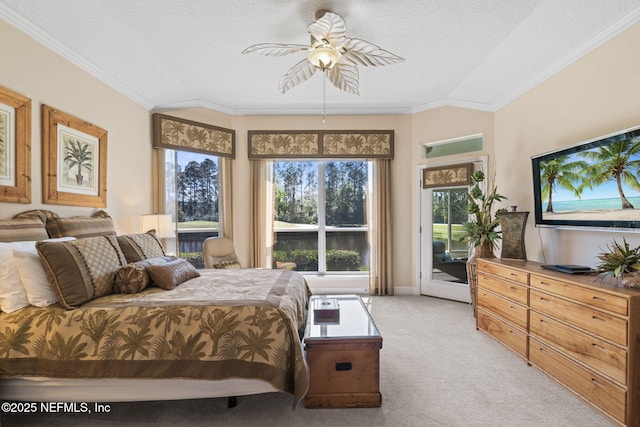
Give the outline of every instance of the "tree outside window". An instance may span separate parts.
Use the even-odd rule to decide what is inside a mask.
[[[220,229],[219,168],[218,157],[193,152],[174,150],[166,150],[166,202],[167,210],[177,221],[178,252],[180,257],[188,259],[196,268],[203,268],[204,264],[202,252],[202,244],[206,238],[219,235]]]
[[[365,161],[277,161],[274,165],[275,189],[275,226],[276,242],[274,246],[274,266],[292,267],[299,271],[328,272],[357,272],[368,271],[368,255],[366,206],[369,183],[368,175],[369,164]]]

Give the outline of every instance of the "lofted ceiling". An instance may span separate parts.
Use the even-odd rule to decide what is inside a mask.
[[[327,111],[331,114],[409,114],[445,105],[495,111],[628,27],[640,20],[640,0],[236,0],[232,1],[216,0],[0,0],[0,17],[149,110],[158,111],[198,106],[236,115],[251,114],[317,114],[322,108],[323,85],[321,72],[284,94],[279,93],[278,83],[282,75],[306,55],[302,52],[282,57],[270,57],[240,54],[249,45],[269,42],[306,44],[310,42],[306,26],[314,21],[316,10],[327,9],[340,14],[347,23],[347,36],[366,40],[406,59],[402,63],[381,67],[360,67],[360,96],[350,95],[326,84]]]

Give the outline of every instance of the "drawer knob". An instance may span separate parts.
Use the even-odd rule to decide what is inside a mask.
[[[604,302],[608,301],[604,298],[602,298],[597,296],[593,296],[592,299],[595,300]]]
[[[350,362],[336,362],[335,367],[336,371],[347,371],[352,369],[352,363]]]
[[[593,321],[594,320],[597,320],[602,322],[606,322],[606,320],[598,317],[596,316],[592,316]]]
[[[594,378],[591,379],[592,383],[593,383],[598,386],[604,388],[605,386],[605,385],[601,383],[601,382]]]

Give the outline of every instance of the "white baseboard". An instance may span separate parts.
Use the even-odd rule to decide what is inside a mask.
[[[418,295],[420,294],[418,288],[414,287],[406,286],[398,286],[394,287],[394,295]]]

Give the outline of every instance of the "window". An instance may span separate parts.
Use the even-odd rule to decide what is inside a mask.
[[[275,267],[286,267],[301,271],[309,271],[321,273],[334,272],[350,272],[354,274],[369,271],[369,262],[367,236],[367,200],[369,196],[369,162],[357,160],[350,161],[274,161],[275,200],[274,205],[274,227],[275,241],[273,257]]]
[[[220,231],[219,164],[219,157],[193,152],[174,150],[165,150],[165,170],[166,184],[165,203],[167,213],[171,213],[177,224],[177,243],[179,256],[187,259],[198,268],[203,268],[202,243],[206,238],[219,235]]]

